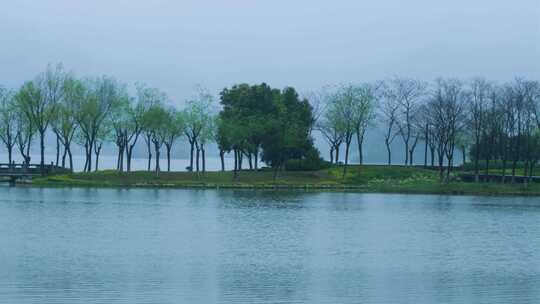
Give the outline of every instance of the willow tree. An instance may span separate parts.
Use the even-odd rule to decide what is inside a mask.
[[[160,103],[157,103],[151,107],[147,111],[144,116],[144,122],[145,136],[148,136],[148,139],[153,146],[155,154],[155,172],[157,176],[161,170],[160,164],[161,148],[165,142],[166,138],[168,132],[167,127],[172,121],[170,114],[165,110],[164,105]]]
[[[324,138],[327,142],[329,146],[330,160],[331,163],[338,163],[339,159],[340,147],[343,142],[344,138],[344,133],[342,129],[343,125],[339,114],[335,106],[331,106],[329,102],[326,104],[328,105],[320,118],[317,123],[317,130],[322,134]]]
[[[165,133],[164,136],[164,144],[166,148],[167,164],[167,171],[171,171],[171,155],[172,148],[175,142],[183,135],[185,128],[185,118],[183,113],[171,107],[172,108],[167,109],[167,122],[164,128]]]
[[[40,164],[43,171],[45,161],[44,153],[45,149],[45,135],[54,115],[55,110],[59,101],[61,100],[63,92],[63,85],[65,78],[65,74],[61,65],[53,67],[49,65],[44,73],[40,74],[34,80],[26,82],[19,91],[20,110],[25,114],[35,127],[40,137]]]
[[[115,111],[111,115],[111,130],[112,140],[117,148],[117,157],[116,170],[122,172],[124,171],[124,163],[126,151],[128,143],[128,134],[129,132],[131,119],[130,114],[131,106],[130,99],[126,94],[126,98],[119,101]]]
[[[217,127],[216,122],[217,124],[216,115],[207,115],[205,123],[198,140],[197,141],[197,148],[200,152],[202,169],[202,173],[206,172],[206,146],[209,142],[213,141],[216,137]]]
[[[188,101],[186,107],[183,111],[183,116],[185,120],[185,126],[184,133],[186,136],[190,145],[190,162],[189,171],[193,171],[194,159],[194,152],[196,152],[196,171],[199,171],[200,148],[199,144],[202,133],[209,123],[211,123],[211,111],[214,99],[212,95],[205,89],[199,86],[197,89],[196,95]]]
[[[120,84],[112,77],[102,76],[102,77],[86,80],[83,95],[77,106],[78,110],[75,116],[79,127],[79,137],[85,149],[85,154],[86,158],[84,170],[90,172],[92,169],[92,156],[100,137],[103,133],[104,126],[114,109],[125,96],[126,92],[124,86]]]
[[[156,109],[163,107],[167,100],[167,95],[163,92],[156,88],[149,87],[143,84],[138,84],[137,87],[138,103],[135,109],[133,119],[140,118],[141,130],[146,146],[148,155],[147,162],[147,171],[151,171],[151,163],[154,147],[152,147],[155,133],[154,127],[157,123],[153,120],[157,117],[155,114]],[[151,109],[155,112],[150,113]]]
[[[349,161],[350,146],[354,135],[356,134],[358,143],[359,154],[360,162],[362,162],[362,144],[365,132],[367,128],[374,119],[375,100],[372,87],[367,84],[357,85],[349,84],[340,86],[334,95],[333,100],[329,106],[331,111],[335,111],[339,118],[341,124],[340,129],[342,129],[345,146],[345,164],[343,168],[343,177],[345,178]]]
[[[73,158],[71,146],[78,127],[76,116],[79,110],[78,106],[81,102],[84,95],[85,88],[82,82],[71,74],[65,78],[63,89],[63,97],[53,114],[52,127],[53,131],[56,135],[57,139],[63,146],[64,150],[61,159],[61,166],[65,168],[66,166],[66,158],[69,158],[69,166],[70,170],[73,170]]]
[[[17,112],[15,99],[14,94],[12,91],[0,87],[0,140],[5,144],[8,155],[8,161],[11,166],[12,160],[13,149],[16,143],[17,129]]]
[[[365,83],[360,85],[356,89],[358,94],[355,100],[353,109],[354,113],[354,124],[358,148],[359,162],[362,166],[363,163],[363,144],[366,132],[376,118],[376,112],[375,112],[377,101],[375,94],[375,88],[373,85]]]

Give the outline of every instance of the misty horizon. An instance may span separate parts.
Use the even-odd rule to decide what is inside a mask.
[[[437,3],[415,0],[404,6],[396,0],[379,1],[375,3],[304,1],[295,2],[275,1],[271,3],[240,1],[200,1],[116,2],[96,1],[85,3],[58,0],[45,2],[21,1],[6,3],[0,15],[3,21],[0,64],[3,68],[0,83],[7,87],[16,88],[42,71],[48,63],[62,62],[66,68],[80,75],[98,76],[104,74],[112,76],[130,85],[136,82],[144,82],[167,93],[172,101],[179,106],[191,96],[193,86],[200,83],[216,95],[224,88],[236,83],[267,83],[274,87],[294,86],[301,94],[331,84],[369,81],[397,75],[429,80],[442,76],[466,79],[481,75],[496,81],[510,81],[515,77],[540,78],[540,2],[532,0],[524,0],[513,3],[502,1],[478,1],[471,3],[462,0],[449,3]]]

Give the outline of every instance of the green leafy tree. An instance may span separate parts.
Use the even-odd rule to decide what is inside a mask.
[[[61,162],[61,166],[65,168],[66,166],[66,158],[69,157],[69,166],[70,170],[73,170],[73,157],[71,149],[72,143],[78,127],[76,115],[79,110],[78,106],[81,102],[84,95],[85,88],[83,83],[72,75],[68,73],[63,85],[63,97],[60,103],[58,103],[55,111],[53,114],[52,127],[53,131],[56,135],[58,141],[63,145],[64,149]]]
[[[205,89],[201,87],[196,87],[196,95],[191,99],[187,101],[187,106],[183,111],[183,115],[185,123],[184,133],[186,136],[190,145],[190,162],[189,171],[193,171],[194,159],[194,152],[196,152],[196,164],[196,171],[200,172],[199,164],[201,148],[200,146],[201,138],[204,134],[205,130],[212,121],[212,117],[211,113],[214,99],[212,95]]]
[[[144,127],[146,136],[148,136],[148,140],[153,146],[155,154],[155,172],[158,176],[161,170],[160,165],[161,148],[165,142],[168,134],[168,129],[167,125],[171,123],[172,120],[169,112],[167,112],[162,103],[157,103],[147,110],[144,116]]]
[[[13,92],[6,89],[0,87],[0,139],[4,144],[8,153],[8,161],[10,165],[12,163],[12,159],[13,149],[16,143],[17,129],[17,116],[16,101]]]
[[[240,84],[223,90],[220,95],[220,102],[223,108],[219,114],[219,118],[221,122],[218,126],[219,130],[217,132],[220,140],[226,140],[226,145],[218,142],[218,145],[225,146],[234,152],[235,160],[235,173],[242,168],[243,156],[246,155],[251,168],[258,169],[259,155],[262,143],[267,133],[269,120],[265,119],[270,115],[274,115],[277,111],[275,100],[280,93],[279,90],[273,89],[263,82],[259,85]]]
[[[164,143],[166,147],[167,161],[167,171],[171,170],[170,162],[171,164],[171,151],[174,144],[177,140],[181,137],[185,130],[185,118],[183,113],[173,108],[169,108],[167,112],[167,122],[165,126],[164,125],[165,130]]]
[[[268,122],[268,128],[262,142],[262,160],[274,169],[274,178],[288,159],[301,159],[313,148],[313,143],[310,134],[313,121],[312,107],[306,99],[300,99],[296,91],[292,88],[285,88],[279,95],[275,96],[274,103],[277,111],[269,115],[266,119]]]
[[[84,85],[83,96],[80,100],[77,105],[78,110],[75,116],[78,124],[78,138],[80,143],[84,146],[86,159],[84,169],[84,171],[90,172],[92,168],[93,152],[103,137],[104,132],[101,128],[109,127],[105,125],[115,109],[125,97],[126,92],[125,87],[117,82],[114,78],[104,76],[97,78],[85,80]]]

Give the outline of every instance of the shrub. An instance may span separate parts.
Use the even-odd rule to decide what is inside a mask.
[[[501,169],[503,168],[503,164],[501,160],[490,160],[489,165],[489,169]],[[465,171],[473,171],[475,167],[475,166],[474,162],[467,162],[466,164],[462,166]],[[484,160],[480,160],[478,166],[479,164],[479,170],[485,170],[486,165],[486,161]],[[512,160],[507,160],[506,165],[506,169],[508,169],[512,168]],[[524,168],[524,164],[522,161],[518,161],[517,164],[517,168],[521,168],[520,169]]]
[[[319,152],[316,148],[311,148],[306,154],[305,158],[297,159],[292,159],[288,160],[285,164],[285,169],[288,171],[314,171],[323,169],[331,167],[330,163],[322,159]]]

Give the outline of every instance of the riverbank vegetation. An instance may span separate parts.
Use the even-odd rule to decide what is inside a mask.
[[[30,163],[30,146],[39,142],[40,165],[45,164],[45,136],[51,133],[56,140],[56,165],[73,169],[73,145],[82,146],[85,156],[84,173],[48,178],[41,181],[63,180],[73,182],[90,183],[102,175],[113,184],[125,185],[169,181],[173,183],[240,183],[259,180],[263,183],[285,183],[312,184],[329,183],[360,186],[386,180],[405,182],[412,179],[418,188],[423,180],[451,185],[460,181],[456,166],[457,152],[463,161],[470,160],[466,167],[477,183],[490,180],[480,178],[495,173],[503,176],[502,183],[514,184],[520,174],[528,178],[520,178],[523,184],[531,184],[540,155],[540,85],[538,81],[517,78],[507,83],[498,83],[479,78],[465,81],[451,78],[439,78],[432,82],[397,76],[380,81],[356,84],[339,84],[301,95],[292,87],[278,89],[265,84],[238,84],[222,90],[217,98],[200,85],[180,109],[160,90],[138,82],[132,90],[113,77],[80,77],[64,70],[62,65],[49,65],[45,71],[15,90],[0,89],[0,138],[4,144],[10,164],[16,149],[26,163]],[[376,128],[384,131],[380,141],[387,154],[387,167],[351,166],[351,151],[356,148],[359,165],[365,164],[364,139],[367,133]],[[190,164],[183,173],[175,172],[185,168],[171,168],[175,144],[182,140],[189,144]],[[118,163],[114,171],[99,172],[99,158],[106,143],[115,144]],[[132,172],[133,151],[136,145],[144,145],[147,153],[147,172]],[[210,144],[215,146],[221,159],[221,172],[206,172],[207,148]],[[393,145],[397,141],[401,142],[404,167],[392,165]],[[314,135],[323,137],[330,149],[325,161],[314,143]],[[234,157],[234,166],[226,169],[224,158]],[[413,159],[420,146],[423,150],[423,160]],[[417,165],[424,166],[422,178],[416,178]],[[166,155],[166,171],[160,161],[162,153]],[[268,166],[263,171],[259,167],[261,162]]]
[[[34,179],[33,184],[39,186],[99,187],[123,187],[127,188],[142,187],[167,188],[199,188],[210,189],[223,188],[246,189],[285,189],[308,190],[346,191],[396,193],[484,195],[540,195],[540,184],[533,184],[526,186],[522,184],[468,183],[456,180],[446,183],[440,183],[437,171],[420,167],[395,166],[351,165],[347,171],[347,175],[343,179],[341,167],[334,167],[313,171],[286,171],[280,172],[278,178],[274,180],[274,171],[269,169],[251,170],[243,171],[235,177],[232,171],[220,171],[197,174],[196,172],[162,172],[159,176],[147,171],[119,172],[115,170],[110,170],[50,176]]]

